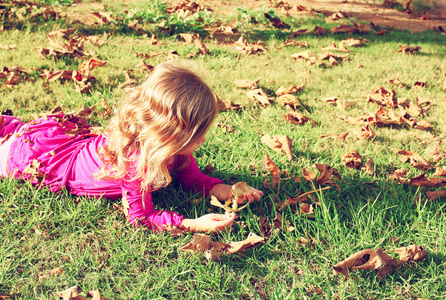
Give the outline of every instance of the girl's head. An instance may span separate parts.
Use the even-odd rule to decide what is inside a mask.
[[[171,178],[167,169],[167,160],[174,155],[188,155],[198,148],[205,139],[205,135],[213,121],[217,111],[216,96],[203,80],[193,72],[184,67],[184,63],[174,62],[166,62],[157,66],[150,77],[143,84],[132,90],[130,94],[120,104],[108,127],[109,146],[105,149],[106,173],[113,178],[121,178],[127,175],[129,166],[136,167],[131,171],[133,179],[141,179],[143,189],[151,185],[153,190],[171,183]]]

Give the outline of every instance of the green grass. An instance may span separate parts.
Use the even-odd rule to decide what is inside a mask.
[[[295,193],[313,191],[313,186],[305,180],[295,184],[294,178],[305,169],[315,171],[314,163],[325,163],[339,170],[341,192],[331,189],[315,195],[320,204],[313,220],[296,214],[296,207],[288,207],[281,214],[296,230],[290,233],[276,232],[265,243],[241,256],[223,256],[220,262],[208,261],[202,256],[179,252],[178,248],[192,240],[190,234],[175,238],[128,225],[123,215],[112,206],[120,200],[79,198],[66,194],[56,194],[18,180],[0,179],[0,293],[14,293],[13,299],[56,299],[55,293],[77,284],[85,291],[99,289],[102,296],[112,299],[225,299],[411,299],[415,298],[442,299],[446,297],[445,200],[413,202],[419,195],[425,201],[424,190],[390,181],[386,176],[395,169],[406,167],[411,177],[422,173],[400,160],[394,149],[412,150],[430,161],[429,152],[435,143],[444,141],[446,127],[444,82],[446,48],[444,37],[435,32],[412,34],[395,30],[383,36],[364,34],[360,36],[369,40],[366,47],[354,48],[346,60],[337,66],[322,68],[309,65],[303,60],[294,61],[291,55],[306,49],[291,47],[275,50],[288,36],[289,31],[278,31],[261,20],[259,24],[247,22],[240,11],[256,15],[258,11],[242,8],[226,20],[215,14],[208,14],[207,26],[214,22],[238,24],[238,29],[251,43],[261,39],[270,50],[256,55],[243,54],[230,44],[218,44],[211,33],[204,37],[211,54],[193,59],[203,71],[205,79],[221,98],[245,106],[241,111],[220,112],[208,135],[208,141],[195,153],[200,168],[210,164],[217,168],[213,175],[227,182],[245,181],[266,193],[261,202],[252,204],[240,213],[239,221],[247,225],[236,224],[231,232],[212,237],[225,242],[242,240],[251,232],[260,234],[259,219],[267,216],[271,225],[276,213],[275,197],[282,201]],[[140,61],[133,52],[159,51],[164,54],[145,61],[153,66],[165,60],[170,50],[176,50],[182,57],[196,49],[180,41],[175,30],[171,37],[148,20],[140,23],[143,32],[117,26],[126,22],[124,16],[117,24],[92,27],[72,23],[63,18],[46,22],[9,19],[2,20],[7,29],[0,32],[2,44],[16,44],[15,50],[0,50],[1,67],[20,66],[30,71],[31,80],[20,82],[15,88],[6,88],[4,79],[0,79],[0,111],[11,109],[26,122],[38,113],[61,105],[66,112],[84,105],[99,105],[91,120],[94,124],[105,125],[108,119],[103,117],[102,97],[112,105],[119,101],[126,92],[118,87],[124,80],[124,70],[135,69],[131,76],[140,82],[148,75],[134,68]],[[363,141],[356,136],[361,127],[340,122],[335,113],[355,116],[376,111],[378,105],[359,100],[354,108],[343,110],[320,100],[332,96],[348,99],[365,99],[370,92],[380,86],[394,89],[398,96],[414,101],[415,97],[430,99],[434,107],[423,117],[435,127],[432,132],[415,130],[406,126],[373,128],[377,134],[372,141]],[[39,46],[48,47],[47,33],[53,30],[74,27],[79,35],[104,34],[104,46],[84,45],[87,51],[94,50],[96,58],[107,61],[107,65],[91,72],[96,79],[92,94],[78,94],[71,82],[47,82],[33,73],[31,69],[76,70],[84,60],[71,58],[41,60],[36,50]],[[400,238],[400,246],[421,245],[429,251],[428,259],[418,263],[409,263],[391,273],[383,280],[376,280],[375,271],[355,271],[348,280],[332,273],[333,265],[355,252],[367,248],[396,248],[388,242],[392,235]],[[300,127],[286,122],[281,117],[287,110],[274,101],[269,107],[260,107],[232,82],[237,79],[255,79],[261,76],[260,86],[271,95],[281,86],[308,84],[298,96],[312,121]],[[205,199],[196,205],[192,200],[201,196],[186,193],[176,183],[155,193],[154,200],[156,208],[177,211],[190,219],[215,210]],[[262,134],[288,135],[293,141],[294,161],[289,162],[284,155],[274,152],[260,142]],[[283,177],[280,191],[263,188],[263,181],[270,176],[262,167],[265,152],[288,174]],[[375,176],[343,166],[341,155],[357,149],[365,160],[369,155],[375,162]],[[308,43],[310,52],[322,53],[321,48],[349,37],[345,35],[314,36],[310,34],[295,38]],[[316,24],[328,29],[338,23],[326,23],[321,16],[286,19],[294,29],[307,27],[311,32]],[[110,2],[107,7],[113,16],[120,16],[125,8],[148,12],[145,3]],[[427,81],[427,89],[399,89],[390,85],[387,80],[396,78],[411,87],[415,81]],[[346,142],[320,138],[320,134],[349,132]],[[400,45],[420,45],[421,51],[413,55],[397,53]],[[316,240],[314,248],[299,246],[298,239],[308,234]],[[224,133],[217,123],[235,126],[235,133]],[[158,45],[146,43],[152,33],[161,34]],[[323,295],[307,293],[313,285],[322,289]],[[188,27],[205,29],[191,17]],[[174,19],[161,11],[159,18],[169,21]],[[61,274],[49,275],[50,270],[61,267]],[[64,6],[63,10],[82,9],[77,6]],[[238,34],[225,40],[237,41]]]

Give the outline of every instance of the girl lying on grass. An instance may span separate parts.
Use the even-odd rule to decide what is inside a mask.
[[[62,114],[57,114],[38,119],[25,124],[14,117],[0,115],[0,136],[3,140],[0,146],[0,177],[11,176],[30,180],[35,184],[48,185],[51,191],[66,189],[71,193],[77,195],[112,198],[123,197],[123,204],[128,203],[128,218],[134,224],[142,224],[156,231],[162,231],[164,223],[193,231],[210,232],[223,231],[234,223],[235,215],[207,214],[196,219],[186,219],[174,212],[167,212],[154,209],[150,193],[168,185],[172,179],[170,173],[174,173],[182,185],[187,190],[199,191],[207,196],[214,195],[221,200],[231,199],[231,186],[223,184],[221,180],[209,177],[200,172],[192,154],[196,150],[206,141],[205,135],[214,120],[217,110],[216,97],[210,88],[194,73],[174,62],[167,62],[157,66],[148,80],[134,90],[121,102],[104,133],[99,135],[91,132],[90,128],[80,118]],[[260,200],[262,192],[250,187],[250,192],[241,197],[241,202]]]

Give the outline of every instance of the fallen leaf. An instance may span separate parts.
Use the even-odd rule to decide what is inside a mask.
[[[277,29],[290,29],[290,25],[287,24],[281,20],[277,17],[273,17],[268,14],[269,13],[264,13],[265,18],[266,18],[270,21],[271,25]]]
[[[400,52],[403,53],[403,56],[405,53],[409,53],[409,55],[418,51],[421,50],[421,47],[417,46],[412,47],[410,46],[403,46],[399,45],[400,49],[396,52]]]
[[[259,224],[261,235],[267,238],[268,238],[271,236],[272,230],[270,225],[268,221],[268,217],[262,217],[260,220],[260,224]]]
[[[170,233],[173,238],[177,237],[183,234],[188,232],[192,232],[189,228],[181,229],[174,225],[175,226],[173,226],[169,224],[163,224],[163,229]]]
[[[260,104],[266,106],[270,104],[270,101],[268,97],[264,91],[260,88],[252,90],[248,92],[247,91],[247,95]]]
[[[193,237],[193,240],[189,243],[183,246],[178,249],[179,251],[197,254],[204,254],[211,246],[211,239],[210,235],[204,234],[200,234],[196,233]]]
[[[347,167],[355,169],[361,166],[362,164],[362,158],[358,151],[356,150],[354,150],[354,151],[341,156],[343,162]]]
[[[240,80],[235,80],[234,83],[237,87],[242,88],[248,89],[252,89],[252,90],[257,88],[257,84],[261,79],[261,77],[255,80],[244,79]]]
[[[180,33],[180,36],[185,40],[187,44],[193,44],[195,40],[199,38],[199,34],[197,33]]]
[[[300,203],[300,214],[308,218],[313,219],[315,218],[314,213],[314,209],[317,204],[317,202],[311,204],[303,203],[304,202]]]
[[[295,96],[291,94],[285,94],[278,97],[277,96],[277,101],[281,104],[285,106],[285,105],[289,105],[295,107],[295,108],[301,106],[303,106],[302,105],[299,99]]]
[[[389,252],[395,252],[399,254],[400,255],[399,260],[398,266],[402,265],[410,260],[417,262],[427,258],[428,254],[428,253],[422,246],[414,245],[409,245],[411,246],[403,247],[399,248],[385,251],[386,253]]]
[[[426,178],[425,176],[426,172],[423,172],[423,173],[415,177],[409,179],[409,184],[413,186],[429,187],[436,188],[444,186],[446,186],[446,178],[432,177]]]
[[[398,106],[398,104],[395,97],[395,91],[391,90],[389,90],[381,86],[381,87],[378,88],[372,91],[368,96],[367,101],[369,102],[373,102],[381,106],[387,106],[391,108],[394,108]]]
[[[281,117],[285,118],[283,119],[293,124],[298,125],[302,125],[308,122],[309,120],[309,118],[302,114],[298,112],[292,111],[293,112],[288,112],[284,115]]]
[[[383,257],[381,248],[377,250],[371,249],[367,249],[359,251],[353,254],[346,259],[337,264],[333,266],[334,274],[341,274],[345,275],[346,280],[349,273],[355,270],[360,270],[377,269],[386,264],[385,258]]]
[[[304,168],[303,167],[302,176],[303,176],[305,180],[310,181],[314,181],[316,179],[317,175],[316,173],[308,171]]]
[[[278,135],[272,136],[268,135],[264,135],[261,139],[262,142],[268,146],[273,150],[279,153],[284,153],[288,158],[291,162],[293,160],[292,145],[292,141],[288,136],[282,135]]]
[[[142,61],[140,62],[134,67],[139,68],[140,68],[144,71],[152,72],[153,71],[155,67],[146,63],[144,60],[140,60]]]
[[[423,88],[423,89],[427,87],[427,83],[425,82],[416,81],[413,86],[413,88]]]
[[[300,41],[292,40],[287,39],[285,42],[276,48],[278,50],[282,49],[283,47],[290,46],[294,46],[301,47],[305,48],[308,47],[308,44],[309,43]]]
[[[268,155],[269,154],[265,154],[264,163],[264,164],[266,171],[270,172],[272,176],[272,188],[273,188],[277,185],[275,184],[279,184],[279,189],[280,187],[280,185],[281,171],[276,164],[272,161]]]
[[[228,243],[218,242],[214,242],[208,250],[206,250],[205,255],[205,256],[208,260],[219,261],[221,257],[226,251],[228,249],[229,245]]]
[[[304,82],[304,83],[297,87],[296,86],[292,86],[288,88],[285,88],[281,86],[276,92],[276,96],[280,97],[281,96],[286,94],[290,94],[295,93],[302,91],[305,86],[306,86],[306,82]]]
[[[367,173],[373,176],[374,172],[374,162],[372,158],[370,157],[368,157],[368,159],[366,163],[361,167],[361,171],[362,170]]]
[[[427,191],[425,192],[428,199],[431,201],[445,197],[446,197],[446,190],[439,190],[435,191]]]
[[[393,180],[397,180],[399,184],[408,183],[409,183],[409,179],[406,178],[407,172],[407,170],[403,168],[402,169],[398,169],[393,171],[392,173],[387,175],[388,178]]]
[[[432,175],[435,176],[446,176],[446,166],[442,166],[444,167],[437,167],[434,174]]]
[[[331,133],[333,134],[330,134],[320,135],[320,138],[328,138],[326,137],[330,138],[344,142],[345,142],[345,140],[348,134],[348,132],[340,134]]]
[[[224,204],[221,203],[216,197],[212,195],[211,198],[210,204],[221,208],[228,212],[232,213],[237,212],[249,205],[249,202],[245,205],[239,208],[238,205],[237,201],[229,200]],[[232,204],[233,206],[231,207],[228,205]]]
[[[415,152],[406,150],[398,150],[396,154],[403,155],[402,160],[404,162],[410,160],[411,166],[420,170],[427,170],[432,169],[430,165],[422,156]]]
[[[327,31],[326,29],[318,26],[316,26],[313,32],[314,35],[325,35]]]
[[[235,199],[237,200],[244,197],[245,194],[250,194],[251,192],[246,182],[238,182],[232,186],[231,189],[232,194]],[[251,200],[250,202],[252,202]]]
[[[340,192],[341,190],[340,186],[332,180],[334,178],[340,181],[341,177],[341,176],[336,168],[332,168],[331,166],[324,164],[315,164],[316,168],[319,170],[320,174],[316,181],[316,184],[321,185],[331,185],[335,186],[338,191]]]
[[[371,139],[376,135],[372,128],[372,126],[368,125],[367,125],[361,128],[360,138],[361,137],[363,139]]]
[[[229,248],[225,251],[229,254],[239,253],[247,250],[247,249],[255,247],[265,240],[265,238],[263,237],[258,236],[254,233],[250,233],[247,238],[248,239],[238,242],[229,242]]]

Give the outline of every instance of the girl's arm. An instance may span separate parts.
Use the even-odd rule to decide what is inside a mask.
[[[185,189],[198,191],[206,196],[213,195],[220,200],[226,200],[231,198],[232,194],[231,190],[232,186],[224,184],[220,179],[210,177],[203,174],[199,169],[193,156],[189,155],[190,163],[187,167],[182,170],[177,172],[178,178],[181,184]],[[247,193],[239,200],[242,204],[247,201],[259,201],[263,195],[263,192],[253,188],[249,187],[252,193]]]
[[[183,217],[175,212],[171,212],[154,209],[150,192],[144,193],[139,189],[128,183],[124,183],[122,188],[122,192],[124,211],[128,217],[130,222],[136,226],[143,225],[155,231],[164,231],[163,225],[180,226],[183,219]]]

